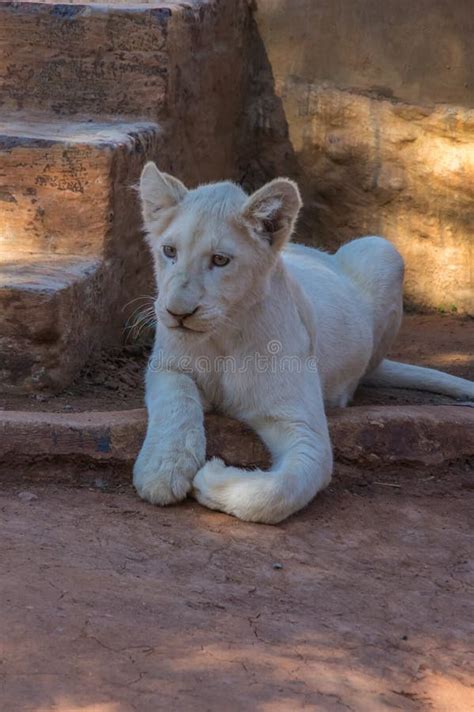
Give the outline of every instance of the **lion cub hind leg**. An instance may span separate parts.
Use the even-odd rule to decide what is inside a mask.
[[[309,503],[317,493],[330,482],[332,470],[332,453],[326,422],[319,433],[301,424],[277,421],[267,421],[256,430],[270,450],[275,463],[269,471],[249,470],[227,466],[222,460],[215,458],[207,462],[198,472],[193,482],[192,494],[203,505],[235,516],[243,520],[273,524],[280,522]]]
[[[373,351],[367,371],[371,371],[385,357],[397,336],[401,323],[403,311],[403,292],[404,262],[396,247],[386,239],[376,236],[370,236],[357,239],[345,244],[336,252],[335,257],[339,266],[365,296],[369,303],[373,334]]]

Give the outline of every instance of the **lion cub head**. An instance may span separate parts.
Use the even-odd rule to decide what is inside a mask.
[[[301,204],[301,199],[297,185],[288,179],[280,178],[272,181],[249,197],[240,187],[230,182],[215,183],[188,190],[178,179],[159,171],[154,163],[150,162],[144,167],[140,181],[140,195],[147,238],[154,260],[156,279],[159,290],[155,305],[158,321],[167,328],[190,333],[214,332],[218,327],[230,322],[238,309],[247,309],[261,297],[280,251],[291,235]]]

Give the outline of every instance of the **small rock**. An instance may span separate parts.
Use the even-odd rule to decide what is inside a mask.
[[[120,381],[133,388],[137,388],[137,383],[135,378],[131,375],[125,372],[120,375]]]
[[[36,494],[26,491],[18,493],[18,496],[20,500],[27,503],[38,499],[38,497]]]
[[[67,404],[63,406],[63,410],[67,411],[71,411],[73,409],[72,405]]]
[[[273,563],[272,566],[272,568],[276,570],[283,569],[283,565],[280,563]]]
[[[45,402],[49,400],[48,396],[40,393],[35,395],[35,399],[40,402]]]

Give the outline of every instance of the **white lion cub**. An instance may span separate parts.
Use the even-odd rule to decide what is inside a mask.
[[[362,379],[374,384],[423,389],[464,398],[474,398],[474,383],[429,369],[383,360],[398,331],[402,314],[403,261],[396,249],[381,237],[365,237],[346,244],[333,255],[289,242],[302,201],[296,183],[284,178],[273,180],[248,198],[242,189],[229,181],[188,190],[178,179],[158,171],[154,163],[147,163],[141,176],[140,191],[148,242],[152,252],[159,291],[155,304],[157,323],[155,346],[146,377],[146,403],[149,417],[146,437],[134,468],[134,484],[141,497],[162,506],[177,502],[190,493],[202,504],[254,522],[277,523],[303,507],[331,480],[332,454],[324,406],[346,406]],[[248,424],[257,432],[272,454],[273,464],[269,471],[229,468],[220,458],[205,462],[204,411],[211,408]]]

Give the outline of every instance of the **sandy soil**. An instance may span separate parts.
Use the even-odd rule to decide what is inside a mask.
[[[126,347],[104,353],[100,361],[86,367],[75,382],[65,392],[53,396],[44,393],[18,397],[0,395],[0,409],[59,411],[116,410],[136,408],[143,406],[143,376],[150,350],[146,344],[129,343]],[[424,315],[408,314],[405,318],[400,334],[391,354],[392,359],[439,368],[448,372],[474,380],[474,320],[445,315]],[[453,403],[449,398],[414,391],[364,388],[357,394],[354,404],[381,404]]]
[[[102,479],[83,489],[24,482],[8,484],[0,497],[2,557],[0,638],[2,649],[0,670],[2,707],[6,712],[141,712],[203,710],[307,710],[371,712],[386,710],[418,710],[462,712],[472,709],[472,658],[468,637],[468,621],[472,619],[472,509],[474,492],[466,470],[443,472],[403,472],[367,477],[362,473],[339,467],[334,484],[303,512],[278,527],[246,524],[193,503],[162,510],[138,501],[128,485]]]

